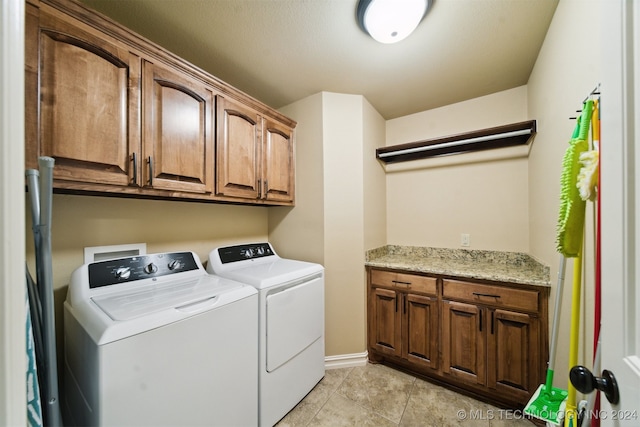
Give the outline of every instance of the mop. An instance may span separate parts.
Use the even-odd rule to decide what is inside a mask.
[[[542,420],[551,425],[558,426],[560,425],[564,411],[564,407],[567,396],[567,391],[554,387],[553,383],[558,332],[559,328],[560,311],[562,302],[566,261],[565,257],[561,254],[558,274],[552,334],[548,366],[546,374],[546,380],[544,384],[540,385],[524,409],[525,413],[531,416]]]
[[[561,305],[564,283],[565,262],[567,257],[579,257],[585,214],[585,201],[580,198],[577,186],[578,175],[580,170],[579,161],[580,155],[588,150],[587,136],[593,103],[588,100],[583,108],[583,112],[578,120],[568,147],[563,158],[563,168],[561,176],[561,195],[557,235],[557,250],[561,254],[556,293],[556,297],[550,353],[545,383],[539,386],[524,409],[526,414],[544,421],[549,425],[557,426],[561,425],[569,392],[552,386],[554,375],[555,362]],[[574,293],[576,275],[574,271]],[[581,264],[580,260],[574,264]]]
[[[593,107],[593,101],[589,100],[585,102],[581,116],[580,132],[575,144],[576,149],[573,154],[570,167],[572,176],[567,176],[567,180],[563,179],[562,185],[567,185],[561,192],[569,202],[563,223],[560,224],[559,233],[559,248],[567,252],[576,253],[574,262],[573,271],[572,310],[571,316],[569,354],[569,369],[578,364],[581,295],[582,273],[582,242],[586,203],[581,197],[579,189],[579,177],[581,170],[576,170],[579,166],[580,155],[588,151],[589,145],[587,140]],[[569,380],[564,427],[578,427],[578,415],[576,399],[576,390]],[[565,171],[569,165],[565,164]]]

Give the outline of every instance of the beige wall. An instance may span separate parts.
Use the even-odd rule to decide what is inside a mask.
[[[539,120],[539,134],[533,147],[529,161],[530,253],[542,260],[551,267],[553,286],[551,310],[554,306],[556,281],[559,256],[555,248],[556,229],[559,203],[561,162],[575,124],[569,117],[575,116],[583,101],[601,79],[600,16],[601,1],[562,0],[559,4],[528,83],[528,109],[531,117]],[[580,339],[580,360],[588,367],[592,367],[594,256],[592,202],[587,204],[585,250],[585,264],[582,299],[586,304],[580,313],[583,330]],[[568,385],[568,354],[573,262],[568,262],[563,297],[561,324],[556,361],[555,386],[566,389]],[[605,92],[602,99],[606,100]]]
[[[459,248],[462,233],[471,234],[471,249],[481,249],[528,252],[529,243],[528,216],[528,147],[508,148],[400,163],[387,166],[387,235],[389,244]],[[386,146],[450,135],[528,120],[526,86],[387,121]]]
[[[52,245],[54,288],[59,289],[68,285],[72,271],[83,263],[83,247],[137,243],[147,243],[148,253],[182,250],[193,250],[205,263],[209,251],[219,245],[249,241],[267,240],[267,210],[259,207],[169,201],[126,199],[92,196],[60,195],[56,194],[53,198],[52,223]],[[33,241],[30,227],[31,221],[29,209],[27,209],[27,251],[30,259],[33,263]],[[31,272],[36,271],[32,263]]]
[[[271,208],[269,216],[269,231],[271,241],[277,244],[280,252],[298,256],[309,253],[309,259],[325,265],[325,351],[328,356],[356,354],[365,352],[366,296],[364,264],[364,250],[385,244],[385,174],[374,157],[375,148],[384,145],[384,120],[362,96],[322,92],[285,107],[280,110],[297,121],[297,201],[295,209]]]
[[[269,238],[280,256],[324,264],[324,197],[325,189],[323,183],[324,170],[323,149],[322,93],[318,93],[281,109],[282,113],[298,121],[296,128],[296,207],[268,207]]]
[[[386,225],[387,221],[386,210],[386,175],[383,167],[375,156],[375,149],[385,145],[385,121],[364,97],[363,100],[363,138],[364,210],[363,214],[364,242],[364,249],[368,250],[383,246],[387,244]]]
[[[364,300],[365,288],[364,284],[363,175],[363,154],[362,97],[358,95],[346,95],[324,92],[323,97],[323,120],[325,174],[324,178],[325,194],[325,260],[327,285],[326,290],[326,301],[330,309],[326,322],[328,334],[326,349],[327,355],[348,354],[361,352],[365,350],[364,340]]]

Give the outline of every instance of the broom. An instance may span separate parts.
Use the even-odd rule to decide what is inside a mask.
[[[587,140],[594,101],[590,100],[584,104],[579,136],[574,145],[575,149],[571,163],[571,173],[563,184],[567,184],[567,188],[561,190],[562,193],[569,192],[567,210],[564,214],[564,222],[560,224],[558,232],[559,248],[567,256],[578,257],[574,261],[572,301],[572,310],[570,332],[569,359],[569,369],[578,363],[578,353],[580,321],[580,299],[582,272],[582,241],[586,206],[586,202],[581,198],[578,184],[581,167],[579,163],[580,155],[590,148]],[[569,380],[568,385],[568,394],[566,404],[566,411],[564,423],[565,427],[578,427],[578,416],[576,398],[576,390]]]
[[[585,104],[582,114],[578,119],[571,140],[563,158],[561,180],[560,206],[557,233],[557,249],[561,256],[556,293],[556,299],[550,352],[545,384],[540,385],[525,407],[524,412],[531,416],[545,421],[549,424],[557,426],[561,424],[568,395],[567,391],[552,386],[554,375],[555,359],[564,281],[565,261],[566,257],[575,257],[580,254],[585,215],[585,201],[581,199],[577,186],[577,182],[580,169],[579,159],[581,154],[589,149],[587,139],[593,103],[590,99]],[[574,291],[575,289],[575,274],[574,276]]]

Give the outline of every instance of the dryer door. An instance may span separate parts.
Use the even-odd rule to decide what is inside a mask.
[[[324,330],[324,280],[322,274],[317,274],[277,289],[266,296],[266,370],[270,372],[274,371],[301,352],[317,340],[322,339]]]

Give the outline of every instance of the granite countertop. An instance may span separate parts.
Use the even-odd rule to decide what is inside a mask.
[[[406,270],[408,271],[486,280],[542,286],[550,286],[550,268],[529,255],[524,253],[478,250],[454,249],[388,245],[379,248],[367,251],[365,257],[365,266]]]

